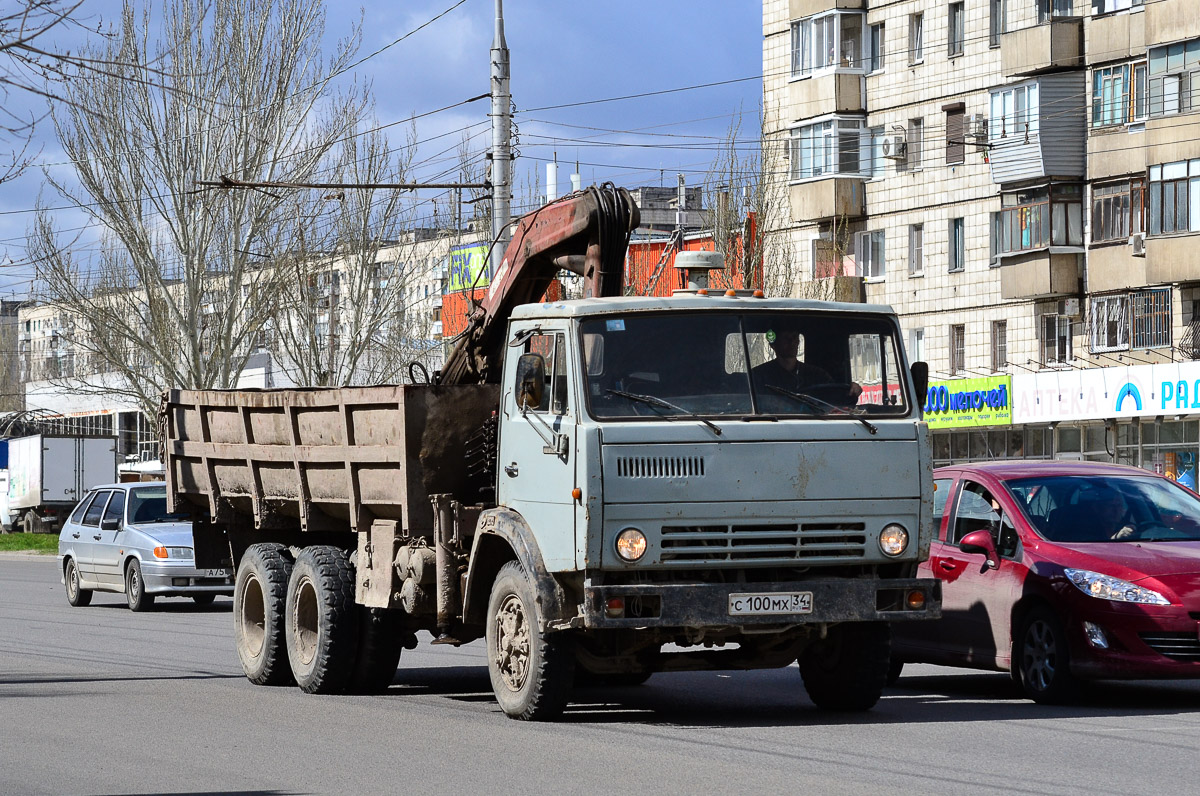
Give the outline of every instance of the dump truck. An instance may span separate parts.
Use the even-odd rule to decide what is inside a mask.
[[[839,710],[867,710],[879,699],[889,670],[890,622],[935,618],[941,610],[938,581],[916,577],[917,564],[927,556],[932,534],[931,452],[921,412],[926,371],[906,363],[897,317],[886,307],[762,297],[761,292],[707,290],[699,267],[692,287],[668,298],[622,296],[623,259],[638,212],[627,192],[608,185],[571,195],[521,219],[486,295],[440,373],[426,383],[323,389],[169,391],[164,398],[161,435],[172,511],[192,513],[198,567],[236,566],[233,637],[244,673],[256,685],[295,684],[310,693],[373,692],[392,684],[402,654],[425,633],[435,646],[484,641],[494,696],[508,717],[541,720],[560,716],[576,685],[636,685],[657,672],[799,666],[800,679],[816,706]],[[538,301],[561,268],[583,277],[585,298],[549,303]]]

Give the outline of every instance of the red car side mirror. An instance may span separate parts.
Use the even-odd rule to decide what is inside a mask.
[[[997,551],[994,540],[990,532],[986,530],[978,530],[966,534],[960,541],[959,545],[961,550],[966,553],[984,554],[987,558],[984,566],[998,570],[1000,558]]]

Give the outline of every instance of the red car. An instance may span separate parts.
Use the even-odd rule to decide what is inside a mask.
[[[1009,671],[1028,696],[1039,702],[1069,702],[1083,679],[1200,678],[1200,496],[1163,477],[1132,467],[1082,462],[1005,461],[939,468],[935,472],[935,520],[941,526],[918,576],[942,579],[942,619],[927,622],[898,624],[893,627],[893,676],[908,661]]]

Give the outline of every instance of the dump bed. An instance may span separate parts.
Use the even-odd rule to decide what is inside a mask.
[[[389,385],[322,389],[167,391],[162,409],[164,461],[171,510],[201,515],[207,512],[213,522],[255,528],[292,528],[309,531],[366,531],[374,519],[398,520],[403,528],[423,536],[435,526],[428,495],[446,492],[467,503],[479,503],[481,491],[491,486],[485,476],[469,474],[465,459],[468,440],[483,427],[499,405],[497,385]]]

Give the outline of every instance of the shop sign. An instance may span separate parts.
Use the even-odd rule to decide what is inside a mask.
[[[487,265],[488,244],[481,242],[455,246],[450,249],[449,259],[448,290],[455,291],[483,287],[489,284],[491,276],[491,270]]]
[[[1011,424],[1010,376],[975,378],[930,383],[924,410],[924,417],[930,428],[956,428],[990,426],[1006,426]]]
[[[1200,362],[1188,362],[1102,368],[1045,371],[1035,374],[1020,374],[1012,376],[1013,423],[1030,423],[1189,414],[1200,414]]]

